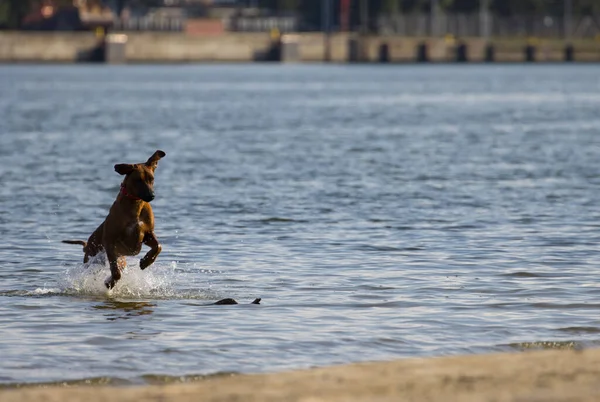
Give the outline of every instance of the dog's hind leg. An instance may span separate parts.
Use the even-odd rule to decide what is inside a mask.
[[[105,285],[108,289],[112,289],[121,278],[121,274],[122,270],[126,268],[126,257],[122,256],[117,257],[114,253],[107,250],[107,259],[108,257],[111,272],[111,276],[105,281]]]

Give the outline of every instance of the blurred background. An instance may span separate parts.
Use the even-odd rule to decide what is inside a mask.
[[[337,32],[358,31],[375,34],[395,34],[407,36],[435,36],[440,35],[514,37],[519,36],[597,38],[600,34],[600,0],[595,0],[3,0],[0,6],[0,29],[60,31],[95,29],[101,27],[123,31],[166,31],[215,33],[221,31],[268,32],[274,29],[284,32],[326,31]]]

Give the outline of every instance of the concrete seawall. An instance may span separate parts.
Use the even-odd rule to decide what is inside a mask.
[[[346,34],[334,34],[327,40],[320,33],[304,33],[291,36],[287,39],[297,48],[295,62],[322,62],[328,52],[332,62],[358,61],[363,62],[414,62],[418,61],[445,62],[465,61],[474,62],[493,61],[488,58],[491,53],[495,62],[522,62],[526,61],[549,62],[558,62],[568,60],[569,48],[573,61],[600,62],[600,41],[575,41],[569,44],[561,40],[529,40],[525,39],[497,40],[488,43],[478,38],[451,39],[437,38],[413,38],[389,36],[376,36],[356,38]],[[166,62],[171,63],[194,62],[248,62],[262,59],[272,46],[270,35],[263,33],[230,33],[213,36],[195,36],[178,33],[127,33],[127,42],[125,46],[125,60],[131,63],[153,63]],[[58,33],[4,32],[0,35],[0,62],[40,62],[71,63],[80,60],[83,54],[96,46],[100,41],[91,33]],[[329,52],[325,51],[329,43]],[[490,43],[493,47],[490,54]]]

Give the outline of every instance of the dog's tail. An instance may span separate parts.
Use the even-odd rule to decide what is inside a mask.
[[[62,240],[63,243],[70,244],[81,245],[85,248],[87,246],[87,242],[80,240]]]

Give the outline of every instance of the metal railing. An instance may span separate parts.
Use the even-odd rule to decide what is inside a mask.
[[[258,17],[235,17],[225,21],[226,30],[240,32],[267,32],[276,29],[282,32],[294,32],[298,31],[300,26],[298,17],[265,17],[262,16]]]
[[[299,28],[299,19],[296,17],[237,17],[224,20],[224,26],[226,30],[238,32],[268,32],[273,29],[277,29],[281,32],[296,32]],[[176,32],[185,31],[186,18],[144,17],[134,17],[123,20],[116,18],[113,22],[113,29],[119,31],[169,31]]]
[[[375,22],[374,28],[377,33],[386,35],[390,34],[413,37],[453,35],[457,37],[478,37],[485,36],[487,28],[491,37],[526,37],[530,36],[542,38],[600,38],[600,16],[592,16],[572,17],[570,25],[565,18],[540,15],[532,16],[499,17],[488,14],[488,25],[485,24],[486,20],[481,14],[448,14],[438,13],[432,17],[428,14],[403,14],[392,16],[381,16]],[[240,16],[223,20],[225,30],[237,32],[267,32],[277,28],[280,32],[296,32],[304,29],[300,18],[296,16]],[[113,29],[120,31],[163,31],[178,32],[185,31],[186,17],[144,16],[146,17],[132,17],[124,20],[118,19],[113,20]]]
[[[151,31],[174,32],[180,32],[185,30],[185,18],[172,17],[168,18],[162,17],[133,17],[126,19],[115,19],[113,22],[113,30],[120,31]]]
[[[589,16],[573,17],[569,22],[566,18],[543,15],[528,16],[501,17],[487,14],[489,35],[493,37],[524,37],[528,36],[554,38],[595,38],[600,37],[600,16]],[[413,14],[389,16],[382,16],[377,20],[376,27],[379,34],[392,34],[415,37],[432,35],[437,36],[449,34],[460,37],[476,37],[485,36],[485,17],[480,14],[447,14],[439,13],[433,16],[426,14]]]

